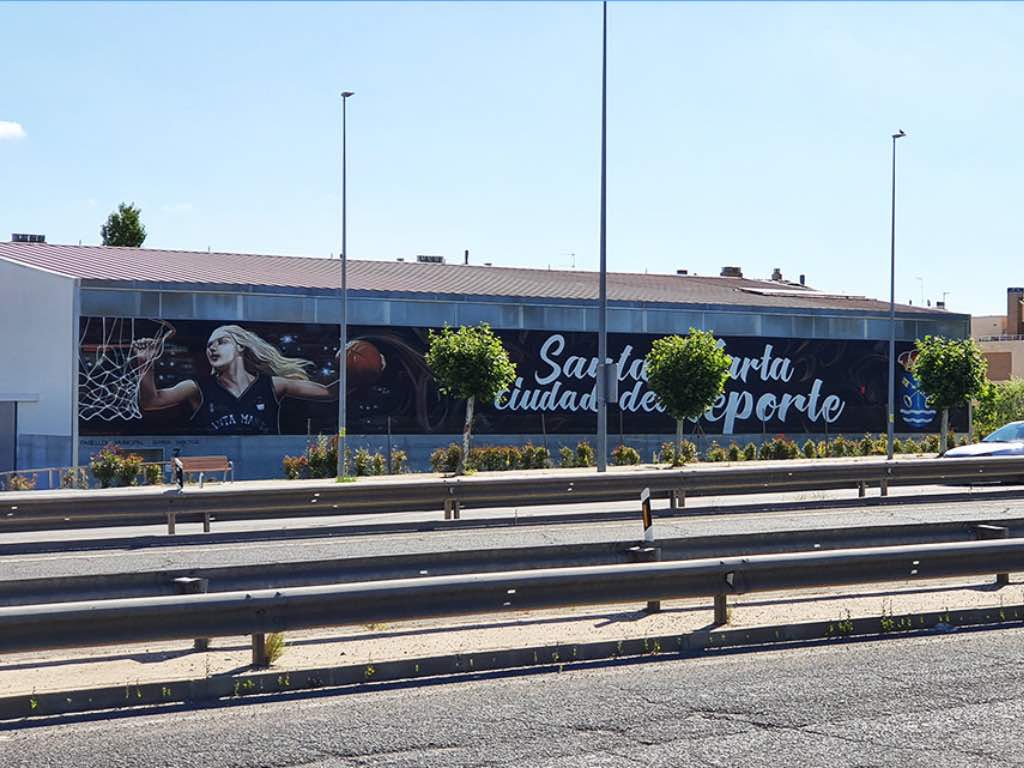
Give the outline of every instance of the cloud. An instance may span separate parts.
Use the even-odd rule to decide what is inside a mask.
[[[0,121],[0,140],[17,140],[25,137],[26,133],[23,127],[20,123],[8,121]]]

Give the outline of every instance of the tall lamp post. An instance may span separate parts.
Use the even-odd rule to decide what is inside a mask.
[[[602,50],[601,150],[600,205],[600,249],[599,304],[598,318],[599,324],[598,358],[596,390],[598,413],[598,429],[597,472],[607,471],[607,438],[608,382],[606,362],[607,358],[607,275],[606,252],[606,104],[607,82],[607,4],[606,0],[603,5]]]
[[[887,429],[887,459],[892,461],[894,452],[894,425],[895,377],[895,207],[896,181],[896,141],[907,134],[901,129],[892,136],[891,225],[890,291],[890,328],[889,351]]]
[[[341,296],[340,331],[338,361],[339,368],[338,395],[338,448],[336,474],[340,478],[345,476],[347,382],[347,217],[346,172],[347,168],[346,155],[346,110],[347,100],[355,92],[345,91],[341,93],[342,99],[342,170],[341,193]]]

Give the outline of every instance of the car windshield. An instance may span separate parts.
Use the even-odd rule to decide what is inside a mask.
[[[1024,441],[1024,423],[1013,423],[1006,425],[991,433],[982,442],[1015,442]]]

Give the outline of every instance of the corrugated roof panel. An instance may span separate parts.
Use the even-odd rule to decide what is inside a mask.
[[[336,259],[153,249],[45,244],[0,243],[1,258],[87,280],[239,285],[330,290],[340,286],[340,262]],[[436,294],[440,293],[517,298],[566,299],[597,299],[599,275],[595,272],[451,264],[423,264],[415,262],[349,260],[348,285],[354,291]],[[667,274],[608,273],[608,297],[613,301],[860,310],[887,311],[888,303],[865,298],[821,294],[808,288],[767,280]],[[939,314],[935,309],[899,305],[900,312]]]

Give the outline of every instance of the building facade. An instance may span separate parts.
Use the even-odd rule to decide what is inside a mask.
[[[0,470],[83,463],[108,441],[143,452],[149,458],[169,458],[175,448],[186,454],[226,454],[234,460],[240,477],[280,477],[282,456],[301,452],[310,436],[336,433],[340,270],[338,260],[0,242],[0,300],[13,311],[5,312],[0,387]],[[431,450],[459,438],[464,406],[438,394],[423,359],[430,329],[487,322],[500,335],[518,368],[516,382],[497,402],[480,406],[473,431],[481,443],[547,442],[550,450],[593,436],[596,424],[597,273],[435,263],[349,261],[347,413],[350,443],[380,451],[389,444],[407,451],[414,466],[424,467]],[[695,328],[714,331],[734,360],[725,395],[694,425],[699,441],[758,440],[781,433],[794,437],[885,432],[889,322],[887,303],[856,296],[823,293],[776,275],[755,280],[730,267],[720,275],[620,273],[609,274],[609,360],[617,366],[618,392],[608,417],[610,441],[632,444],[646,458],[675,428],[646,385],[642,361],[653,339]],[[934,431],[934,417],[908,371],[914,340],[929,334],[963,338],[970,333],[970,317],[930,308],[897,306],[898,433]],[[238,386],[226,387],[228,364],[212,347],[224,342],[243,352],[247,376]]]

